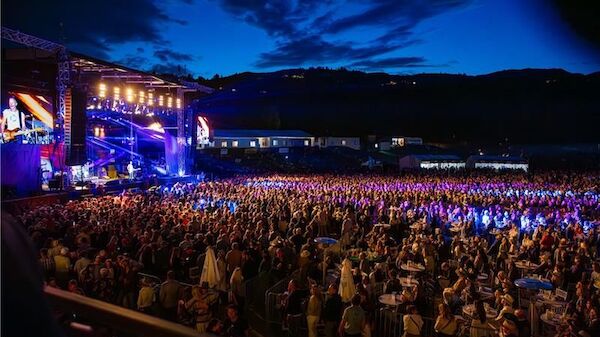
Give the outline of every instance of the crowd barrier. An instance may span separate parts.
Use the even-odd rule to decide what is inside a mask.
[[[55,308],[70,313],[64,316],[74,317],[67,323],[74,335],[79,335],[83,333],[87,335],[102,336],[124,335],[135,337],[139,336],[168,337],[197,337],[201,336],[198,332],[185,326],[105,302],[51,287],[45,287],[44,292],[49,301]]]
[[[287,290],[288,283],[299,276],[299,270],[297,270],[292,273],[284,278],[280,280],[271,287],[264,293],[265,309],[265,321],[270,324],[281,324],[283,318],[281,308],[282,296]]]

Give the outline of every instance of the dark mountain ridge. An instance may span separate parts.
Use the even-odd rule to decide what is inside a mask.
[[[533,69],[509,70],[476,76],[449,74],[392,75],[384,73],[366,73],[358,71],[311,68],[307,69],[290,69],[267,73],[248,72],[213,79],[202,83],[217,89],[214,93],[200,99],[193,104],[195,110],[208,117],[216,128],[252,128],[301,129],[317,135],[351,135],[362,136],[374,134],[422,136],[426,141],[494,143],[504,141],[525,143],[600,142],[598,127],[600,120],[600,72],[587,75],[570,73],[561,69]]]

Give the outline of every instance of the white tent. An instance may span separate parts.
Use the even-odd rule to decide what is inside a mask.
[[[214,251],[211,247],[207,247],[206,254],[204,261],[202,272],[200,279],[200,283],[207,282],[210,288],[213,288],[217,286],[220,280],[220,276]]]
[[[347,258],[342,261],[341,268],[341,275],[340,286],[338,291],[344,303],[350,302],[350,301],[356,292],[356,288],[354,282],[352,272],[352,262]]]

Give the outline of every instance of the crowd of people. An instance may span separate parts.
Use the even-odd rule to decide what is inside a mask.
[[[246,300],[243,282],[265,274],[272,281],[281,280],[298,270],[282,297],[283,330],[291,334],[356,336],[385,335],[377,323],[383,320],[395,323],[406,337],[426,336],[429,330],[441,336],[529,336],[535,333],[600,335],[598,312],[600,305],[600,190],[598,173],[540,173],[535,175],[507,172],[470,172],[466,173],[420,173],[392,176],[279,175],[244,177],[194,184],[177,184],[141,192],[85,198],[58,205],[37,208],[19,216],[37,249],[48,285],[187,324],[217,336],[248,336],[250,328],[243,314]],[[220,283],[211,287],[191,272],[202,268],[208,246],[215,251]],[[552,286],[545,291],[517,286],[519,279],[533,279]],[[336,244],[326,246],[314,240],[318,237],[330,237]],[[344,264],[350,265],[352,276],[344,278]],[[349,297],[343,292],[352,289]]]

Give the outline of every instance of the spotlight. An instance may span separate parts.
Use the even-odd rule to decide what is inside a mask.
[[[139,102],[140,104],[144,104],[145,102],[145,92],[143,91],[139,91]]]
[[[163,106],[164,104],[164,98],[161,94],[159,97],[159,106]]]
[[[113,92],[114,96],[114,100],[117,101],[120,99],[120,88],[118,87],[114,87]]]
[[[176,107],[177,109],[181,109],[181,100],[182,99],[178,98],[176,100]]]
[[[148,100],[147,102],[148,106],[152,106],[153,104],[153,93],[149,92],[148,95]]]
[[[131,88],[127,88],[126,91],[126,100],[131,103],[131,101],[132,103],[134,98],[133,91]]]
[[[171,96],[170,95],[167,99],[167,106],[168,108],[172,108],[172,104],[173,102],[172,103],[173,100]]]
[[[98,96],[101,98],[105,98],[106,96],[106,85],[104,83],[100,83],[99,86],[99,92]]]

